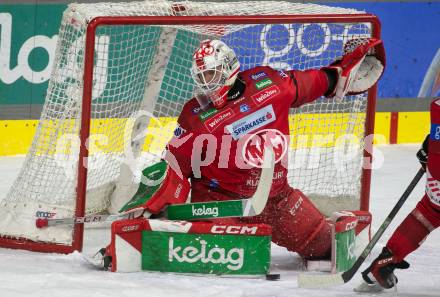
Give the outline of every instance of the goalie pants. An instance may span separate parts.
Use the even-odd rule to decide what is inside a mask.
[[[331,243],[331,228],[321,213],[312,203],[307,196],[300,191],[287,186],[280,194],[269,198],[266,207],[260,215],[246,218],[236,218],[213,220],[225,223],[231,223],[242,222],[255,224],[262,223],[272,226],[272,241],[277,244],[286,248],[290,251],[296,252],[304,258],[319,258],[330,257]]]
[[[273,242],[290,250],[297,253],[306,258],[318,258],[330,256],[331,240],[331,229],[325,218],[320,212],[312,203],[307,196],[300,191],[300,190],[289,188],[280,195],[270,198],[266,207],[261,215],[255,217],[247,218],[246,221],[252,223],[265,223],[271,226],[273,230]]]

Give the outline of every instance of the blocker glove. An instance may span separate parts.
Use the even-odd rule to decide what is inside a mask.
[[[120,213],[131,212],[136,209],[143,209],[153,214],[159,214],[168,204],[180,204],[185,203],[190,191],[190,184],[187,179],[179,177],[179,174],[163,160],[146,168],[142,172],[142,176],[140,185],[136,193],[119,211]]]

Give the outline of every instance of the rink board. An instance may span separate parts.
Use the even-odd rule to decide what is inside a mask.
[[[0,156],[8,156],[22,154],[26,154],[29,149],[38,125],[39,120],[4,120],[0,122],[0,135],[2,139],[0,146]],[[421,143],[429,130],[429,112],[399,112],[398,119],[397,144],[408,143]],[[176,123],[176,118],[162,118],[158,122],[156,121],[149,126],[147,133],[146,141],[144,145],[144,151],[156,154],[162,151],[166,143],[172,136]],[[375,118],[375,134],[382,135],[380,138],[376,137],[376,143],[381,144],[389,144],[391,112],[377,112]],[[116,123],[122,127],[125,125],[126,119],[96,119],[92,121],[92,135],[93,133],[93,127],[97,127],[110,124],[113,125]],[[121,146],[102,145],[97,138],[97,149],[106,152],[111,152],[114,147],[123,147]],[[330,114],[325,115],[327,123],[333,123]],[[312,114],[306,118],[320,118]],[[319,135],[319,131],[309,131],[315,133]],[[160,134],[161,138],[153,136]],[[338,135],[333,135],[336,140]],[[335,116],[333,121],[337,121]]]

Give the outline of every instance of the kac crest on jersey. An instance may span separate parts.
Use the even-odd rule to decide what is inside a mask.
[[[263,164],[263,157],[265,149],[271,149],[275,154],[275,163],[279,162],[283,158],[287,152],[288,146],[288,142],[286,136],[282,134],[279,130],[273,129],[264,129],[250,135],[246,140],[244,144],[242,154],[243,158],[246,163],[255,167],[261,168]]]

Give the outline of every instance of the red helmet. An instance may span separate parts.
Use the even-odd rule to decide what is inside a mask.
[[[205,40],[201,42],[200,46],[194,53],[191,71],[192,76],[196,84],[199,89],[196,97],[201,107],[204,108],[211,102],[218,109],[224,106],[227,100],[227,94],[234,83],[240,69],[240,65],[234,51],[223,42],[219,40]]]

